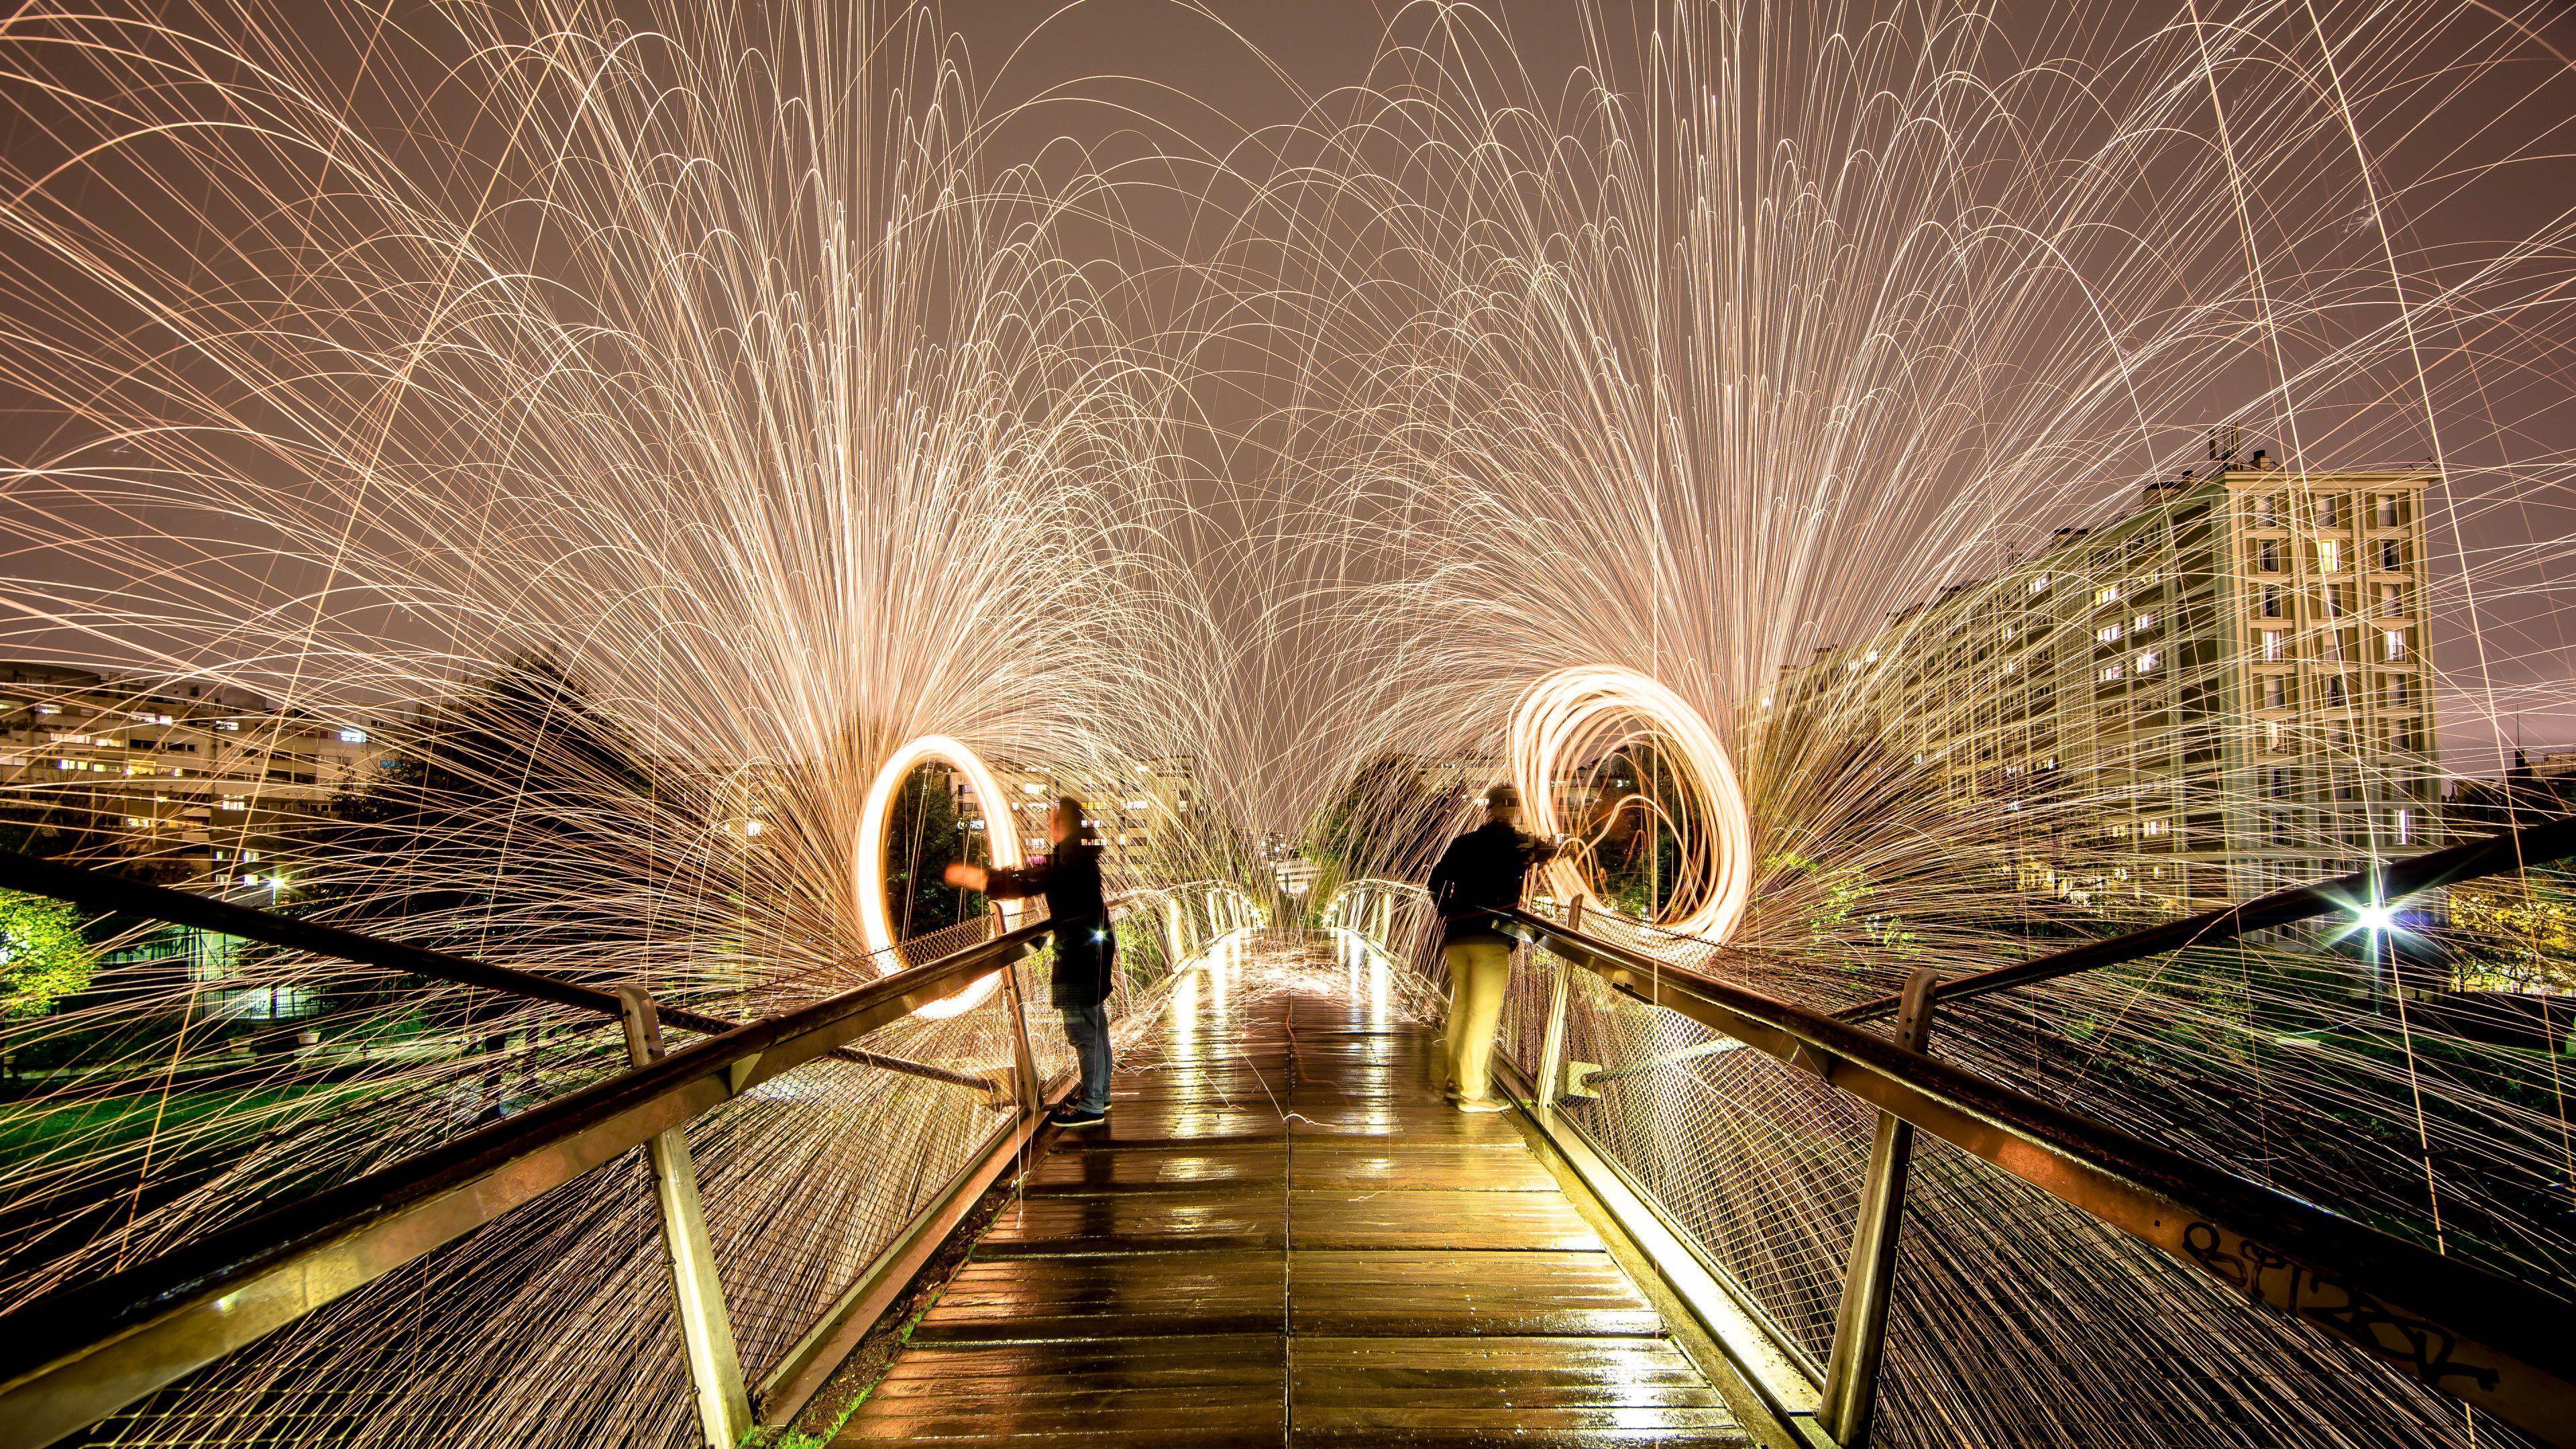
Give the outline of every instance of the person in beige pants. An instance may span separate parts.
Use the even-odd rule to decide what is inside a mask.
[[[1509,978],[1512,942],[1492,912],[1518,907],[1526,870],[1556,853],[1556,848],[1519,831],[1520,801],[1516,787],[1503,783],[1486,793],[1487,819],[1479,828],[1452,840],[1426,885],[1443,922],[1444,959],[1452,983],[1446,1039],[1450,1096],[1463,1112],[1505,1111],[1509,1105],[1491,1097],[1491,1070],[1494,1039]]]

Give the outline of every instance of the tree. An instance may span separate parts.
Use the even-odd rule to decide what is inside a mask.
[[[1412,880],[1426,873],[1444,845],[1452,822],[1462,813],[1455,795],[1431,788],[1425,761],[1399,755],[1384,755],[1362,764],[1321,816],[1313,835],[1315,851],[1344,877],[1383,876]]]
[[[80,913],[68,903],[10,891],[0,891],[0,1020],[22,1020],[45,1015],[57,1001],[85,989],[97,966],[97,953],[83,933]]]
[[[367,787],[338,798],[310,853],[300,903],[310,911],[361,929],[388,929],[408,939],[451,933],[476,951],[527,960],[551,957],[575,974],[618,978],[617,945],[639,946],[653,929],[672,873],[705,854],[678,836],[705,832],[701,794],[668,780],[563,666],[542,657],[524,657],[463,688],[391,737],[392,752]]]
[[[943,771],[927,765],[912,769],[890,805],[887,832],[886,887],[897,938],[908,939],[949,927],[984,909],[983,896],[945,885],[941,875],[948,865],[961,862],[983,864],[990,859],[983,832],[973,832],[956,809],[955,793]],[[988,823],[987,830],[1014,828],[1008,818]]]

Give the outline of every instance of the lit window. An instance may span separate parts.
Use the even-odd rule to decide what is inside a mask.
[[[2393,829],[2396,843],[2405,844],[2411,842],[2411,811],[2401,809],[2394,812],[2393,819]]]
[[[2154,628],[2156,623],[2156,615],[2150,612],[2137,614],[2133,622],[2133,632],[2145,632]]]
[[[2284,632],[2277,630],[2265,630],[2259,634],[2262,659],[2266,661],[2278,661],[2283,658]]]
[[[368,737],[364,731],[356,729],[343,729],[338,732],[339,741],[346,743],[359,744],[366,744]]]
[[[2096,595],[2096,604],[2104,604],[2117,602],[2121,596],[2119,586],[2115,584],[2106,586],[2099,590]]]
[[[2123,671],[2121,664],[2113,663],[2103,667],[2099,678],[2104,682],[2116,681],[2122,678]]]
[[[2034,578],[2029,585],[2029,594],[2038,594],[2047,590],[2050,585],[2050,576],[2043,574]]]
[[[2104,626],[2097,631],[2097,639],[2105,643],[2116,643],[2122,638],[2122,628],[2119,623],[2115,622]]]
[[[2401,630],[2389,630],[2384,633],[2384,646],[2386,659],[2392,661],[2404,660],[2407,656],[2406,634]]]
[[[2159,664],[2159,652],[2150,650],[2139,653],[2135,660],[2135,668],[2140,673],[2152,672]]]
[[[2340,543],[2335,540],[2320,540],[2317,545],[2319,570],[2329,574],[2340,570]]]

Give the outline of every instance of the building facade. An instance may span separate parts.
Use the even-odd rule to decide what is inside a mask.
[[[140,866],[187,889],[216,891],[248,904],[271,906],[291,888],[294,844],[337,793],[362,787],[383,756],[370,721],[321,719],[228,687],[127,678],[49,665],[0,662],[0,809],[26,840],[82,857]],[[240,942],[193,928],[161,927],[125,934],[109,944],[101,965],[110,972],[181,971],[201,986],[190,998],[190,1016],[248,1023],[294,1021],[315,1008],[303,987],[243,984],[236,961]]]
[[[2149,485],[2138,509],[2107,526],[2060,530],[2047,550],[1895,617],[1871,637],[1784,671],[1748,721],[1754,750],[1790,733],[1871,743],[1895,768],[1919,770],[1958,818],[1994,835],[1993,860],[2021,886],[2097,911],[2183,914],[2422,848],[2436,828],[2439,783],[2429,685],[2423,502],[2437,475],[2428,471],[2289,471],[2256,454],[2250,467],[2224,460],[2209,474]]]
[[[1010,815],[1026,852],[1033,856],[1048,852],[1047,813],[1056,797],[1070,794],[1085,803],[1085,828],[1097,839],[1112,862],[1142,876],[1165,877],[1177,870],[1187,874],[1204,864],[1195,858],[1205,847],[1208,827],[1207,804],[1195,757],[1179,755],[1142,760],[1123,770],[1071,768],[1055,769],[1007,761],[994,761],[994,772],[1007,797],[1001,807]],[[982,802],[973,802],[962,775],[950,772],[962,819],[971,812],[970,830],[989,829]]]
[[[221,686],[161,683],[43,665],[0,663],[0,797],[20,824],[55,830],[103,853],[150,863],[187,882],[272,889],[279,873],[276,843],[322,811],[336,794],[362,786],[383,755],[368,721],[327,719],[277,707],[257,695]]]

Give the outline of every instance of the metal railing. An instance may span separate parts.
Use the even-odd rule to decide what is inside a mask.
[[[1522,909],[1503,914],[1507,925],[1553,957],[1530,1105],[1543,1130],[1608,1177],[1590,1143],[1556,1111],[1578,1074],[1565,1059],[1568,969],[1593,972],[1616,996],[1683,1017],[1878,1110],[1846,1263],[1829,1356],[1821,1368],[1812,1422],[1828,1443],[1859,1449],[1871,1434],[1913,1135],[1922,1131],[2155,1248],[2176,1263],[2364,1351],[2420,1385],[2474,1405],[2550,1442],[2576,1445],[2576,1304],[2526,1283],[2459,1261],[1926,1055],[1938,1005],[2366,906],[2384,907],[2450,883],[2576,856],[2576,817],[2396,862],[1946,983],[1931,969],[1916,970],[1900,995],[1838,1012],[1811,1010],[1585,931],[1579,904],[1562,921]],[[1330,904],[1326,923],[1377,937],[1403,957],[1393,926],[1403,888],[1377,882]],[[1855,1022],[1898,1013],[1892,1039],[1857,1029]],[[1427,904],[1403,901],[1416,930],[1428,927]],[[1711,1328],[1732,1355],[1745,1357],[1720,1324]],[[1657,1059],[1659,1065],[1706,1051],[1692,1047]]]
[[[629,1069],[398,1162],[206,1236],[132,1268],[34,1298],[0,1318],[0,1447],[30,1449],[54,1443],[641,1146],[646,1148],[684,1349],[706,1443],[731,1447],[759,1422],[779,1424],[801,1407],[1042,1122],[1045,1107],[1065,1089],[1045,1082],[1029,1044],[1015,963],[1051,931],[1043,919],[797,1009],[746,1024],[657,1004],[641,986],[610,991],[23,856],[0,854],[0,887],[599,1013],[622,1022]],[[745,1385],[709,1240],[685,1127],[764,1082],[826,1057],[968,1088],[1017,1110],[753,1390]],[[851,1043],[998,973],[1010,1022],[1011,1068],[979,1076],[861,1049]],[[1195,953],[1240,910],[1212,899],[1203,911],[1175,891],[1138,892],[1175,948]],[[674,1051],[661,1040],[666,1023],[708,1034]]]

